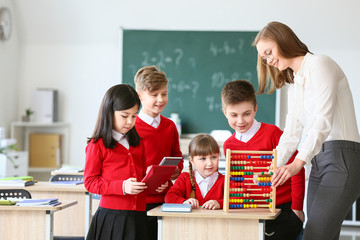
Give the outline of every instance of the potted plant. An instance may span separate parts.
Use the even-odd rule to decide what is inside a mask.
[[[26,115],[22,116],[22,121],[25,122],[29,122],[30,120],[30,116],[35,112],[30,109],[32,108],[28,108],[25,110],[25,114]]]
[[[8,160],[13,164],[14,168],[15,168],[19,167],[15,164],[15,162],[7,153],[10,151],[17,151],[18,149],[16,145],[17,144],[13,144],[5,146],[1,146],[1,143],[0,145],[0,156],[3,155],[4,155],[7,160]]]

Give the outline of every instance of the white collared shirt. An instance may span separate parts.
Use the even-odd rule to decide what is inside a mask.
[[[240,133],[236,131],[235,136],[236,139],[238,140],[246,143],[247,142],[255,135],[260,128],[262,124],[254,119],[254,121],[251,127],[244,133]]]
[[[326,56],[314,55],[308,53],[305,56],[301,66],[298,72],[294,74],[294,84],[289,84],[288,95],[288,112],[284,132],[277,147],[278,153],[278,166],[285,165],[298,147],[304,129],[306,139],[302,144],[296,157],[308,163],[321,149],[322,144],[326,141],[335,140],[344,140],[360,142],[360,138],[355,116],[354,105],[350,88],[346,76],[338,65],[330,58]]]
[[[197,170],[195,170],[195,178],[198,185],[200,189],[201,193],[203,197],[204,198],[208,192],[215,183],[219,175],[217,171],[215,172],[210,176],[206,178],[204,178],[199,174]]]
[[[157,128],[160,124],[160,114],[154,118],[153,118],[150,116],[146,114],[141,110],[140,111],[138,115],[139,118],[146,123],[155,128]]]
[[[129,150],[129,144],[128,140],[125,135],[114,130],[112,130],[112,135],[113,137],[116,141],[127,149]]]

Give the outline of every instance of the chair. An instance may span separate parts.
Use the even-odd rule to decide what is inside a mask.
[[[92,193],[92,199],[100,200],[101,196],[101,195],[96,194]]]
[[[57,174],[59,175],[54,175],[50,177],[49,181],[51,182],[60,181],[83,181],[84,179],[83,175],[78,175],[62,174]]]
[[[0,189],[0,199],[15,198],[22,199],[26,199],[31,198],[31,194],[26,190],[24,189]]]

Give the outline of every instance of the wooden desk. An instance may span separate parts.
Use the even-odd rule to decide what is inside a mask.
[[[66,202],[59,199],[63,203],[59,205],[54,207],[50,206],[39,207],[39,206],[34,207],[24,206],[14,206],[16,205],[6,206],[4,205],[0,206],[0,227],[1,225],[0,238],[1,240],[12,239],[33,239],[42,240],[40,239],[53,240],[54,218],[54,213],[58,212],[76,204],[76,201]]]
[[[92,217],[93,207],[92,195],[86,190],[83,184],[77,185],[64,185],[52,184],[48,182],[39,182],[32,186],[20,187],[30,192],[33,198],[58,198],[64,201],[77,201],[78,205],[70,209],[66,209],[62,211],[55,213],[54,224],[55,222],[54,232],[55,236],[86,236],[89,227],[91,222]],[[18,187],[0,187],[4,189],[7,188],[20,188]]]
[[[158,240],[211,240],[215,239],[240,240],[260,240],[264,239],[264,220],[268,220],[275,219],[280,212],[277,208],[275,214],[265,209],[245,209],[233,210],[229,213],[226,213],[222,210],[209,210],[193,209],[191,213],[166,212],[162,212],[160,206],[147,212],[147,215],[152,216],[158,216]]]

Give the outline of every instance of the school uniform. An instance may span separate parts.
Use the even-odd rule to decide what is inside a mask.
[[[180,150],[178,131],[173,121],[159,114],[155,119],[147,115],[141,109],[136,119],[135,126],[144,144],[146,153],[146,166],[158,165],[164,157],[182,157],[182,154]],[[150,210],[155,207],[160,205],[164,202],[164,198],[167,191],[172,186],[172,182],[169,181],[169,187],[159,194],[151,194],[146,196],[146,201],[147,205],[146,210]],[[149,239],[157,240],[157,217],[150,216],[147,217],[149,234]],[[181,161],[178,166],[179,170],[182,171],[183,167],[183,161]]]
[[[101,195],[99,207],[94,216],[88,234],[87,239],[111,239],[138,240],[147,239],[145,193],[134,195],[126,194],[124,188],[124,181],[130,178],[136,178],[139,182],[145,175],[145,153],[143,143],[135,147],[129,145],[126,138],[119,133],[113,133],[113,136],[121,136],[114,149],[105,148],[102,138],[96,142],[92,141],[86,146],[86,159],[84,175],[84,186],[89,192]]]
[[[303,206],[305,187],[305,172],[303,167],[300,172],[281,185],[276,189],[276,207],[282,209],[281,214],[274,220],[266,221],[265,237],[269,240],[271,239],[286,240],[296,239],[302,229],[303,224],[301,221],[291,209],[302,211],[303,210]],[[224,142],[223,148],[226,154],[226,149],[237,150],[271,151],[277,147],[282,131],[277,126],[258,122],[254,119],[254,123],[246,133],[242,133],[236,132]],[[289,163],[293,162],[294,156],[289,161]],[[252,186],[252,188],[256,188],[256,186]]]
[[[218,172],[216,172],[210,176],[206,179],[202,178],[199,173],[195,169],[194,173],[195,177],[195,198],[199,201],[199,205],[202,206],[206,202],[210,200],[216,200],[220,204],[220,208],[224,207],[223,206],[224,182],[224,175]],[[186,200],[190,198],[190,194],[192,189],[190,178],[190,174],[187,172],[182,172],[171,188],[167,193],[165,197],[165,203],[182,203]]]
[[[353,202],[360,197],[360,189],[358,185],[360,179],[360,138],[355,115],[353,99],[347,79],[340,67],[329,57],[307,53],[299,69],[294,75],[294,84],[289,84],[288,95],[288,112],[285,129],[278,146],[278,166],[284,165],[298,146],[304,130],[306,137],[296,157],[308,163],[311,161],[312,167],[309,180],[307,206],[307,214],[308,220],[305,229],[303,239],[338,239],[342,222],[350,209]]]

